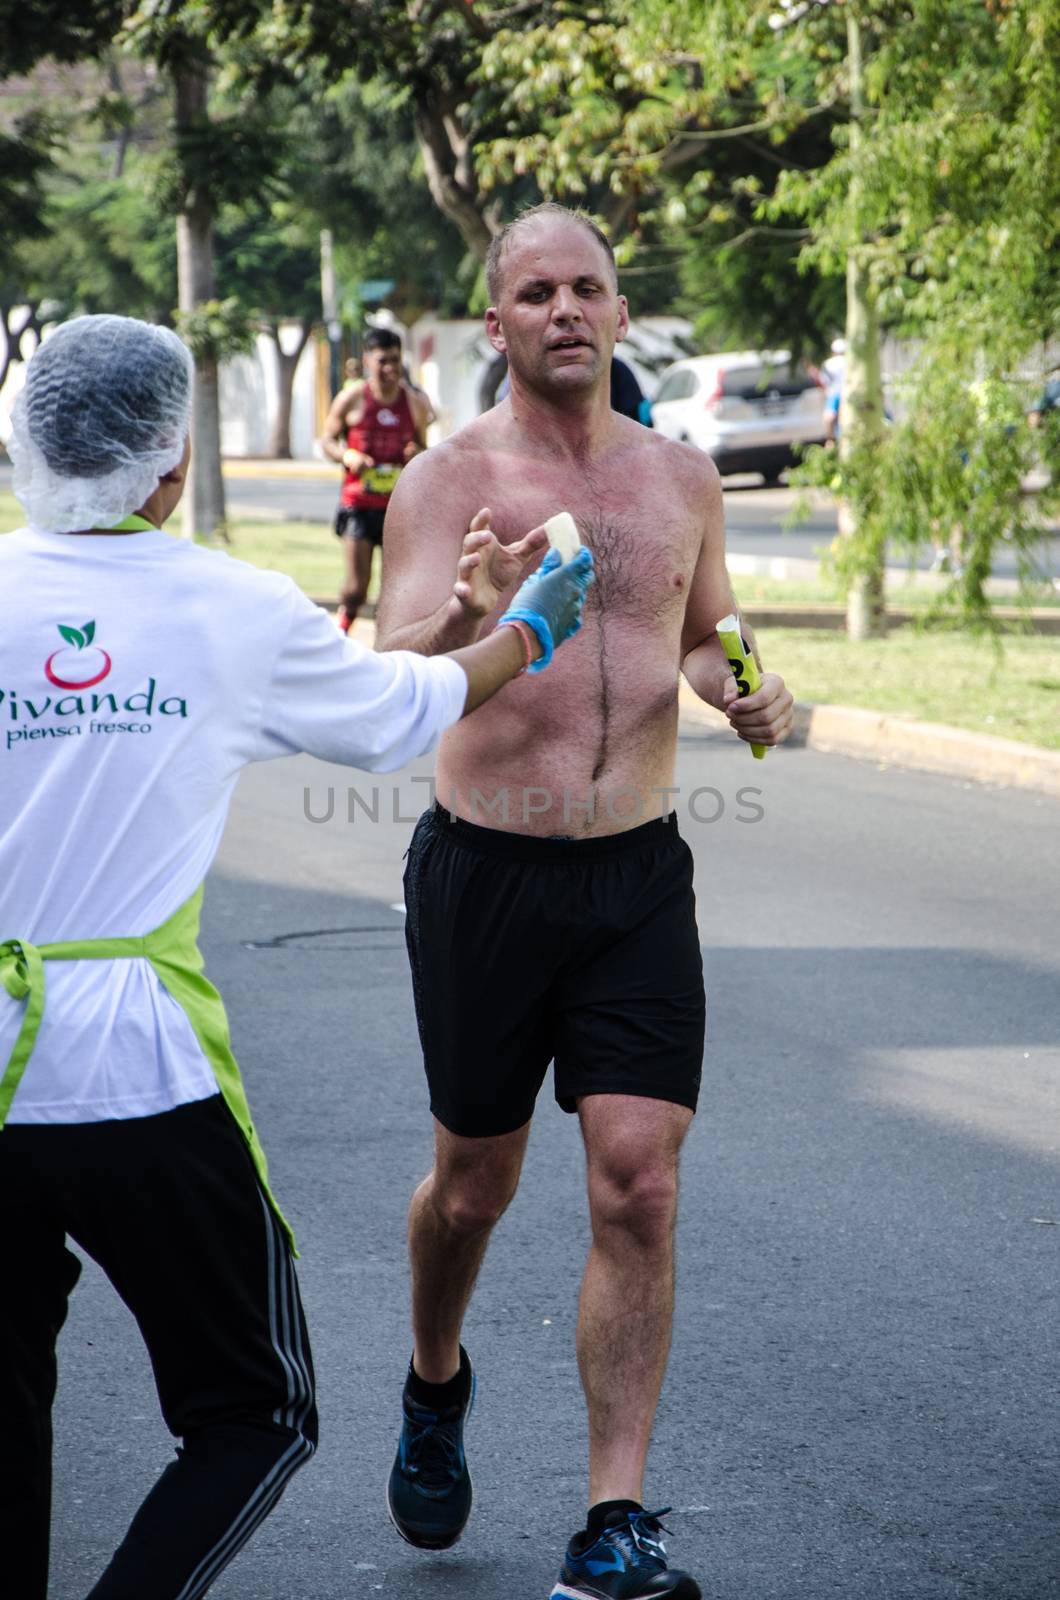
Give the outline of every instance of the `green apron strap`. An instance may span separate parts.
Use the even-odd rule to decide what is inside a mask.
[[[0,1128],[2,1126],[34,1046],[43,1013],[44,999],[44,979],[42,955],[32,943],[10,940],[0,944],[0,981],[13,999],[27,1001],[20,1030],[0,1083]]]
[[[84,941],[69,941],[36,946],[27,941],[9,940],[0,945],[0,981],[14,999],[25,999],[26,1005],[19,1033],[0,1082],[0,1129],[2,1129],[12,1101],[35,1045],[44,1009],[45,991],[44,961],[50,959],[74,960],[83,959],[114,959],[146,956],[142,938],[114,938]]]
[[[202,1050],[211,1064],[223,1097],[246,1140],[261,1184],[288,1236],[293,1252],[297,1255],[292,1231],[270,1191],[266,1159],[254,1126],[239,1068],[231,1049],[227,1015],[220,994],[205,976],[203,956],[197,945],[203,892],[202,885],[160,928],[144,937],[145,954],[160,981],[186,1014]]]
[[[0,943],[0,982],[13,998],[27,1002],[19,1033],[0,1082],[0,1129],[3,1124],[35,1044],[44,1008],[45,991],[44,962],[51,960],[147,959],[161,984],[184,1012],[216,1078],[221,1093],[245,1140],[262,1186],[297,1255],[293,1233],[269,1189],[266,1158],[256,1135],[239,1069],[231,1049],[227,1016],[220,994],[204,975],[204,961],[197,944],[203,891],[202,885],[162,926],[145,936],[65,941],[38,946],[16,939]]]

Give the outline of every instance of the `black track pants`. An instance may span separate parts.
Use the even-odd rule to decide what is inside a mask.
[[[0,1538],[5,1592],[22,1600],[46,1600],[51,1489],[51,1409],[56,1387],[55,1344],[80,1267],[65,1243],[67,1234],[99,1263],[137,1319],[149,1353],[165,1422],[183,1445],[144,1501],[106,1571],[90,1591],[90,1600],[198,1600],[277,1502],[293,1473],[312,1455],[317,1436],[312,1361],[291,1254],[285,1235],[261,1190],[244,1141],[219,1095],[154,1117],[91,1124],[6,1127],[0,1134]]]

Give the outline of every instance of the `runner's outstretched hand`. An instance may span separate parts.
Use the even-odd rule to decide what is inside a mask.
[[[548,537],[543,527],[534,528],[522,540],[503,546],[489,528],[491,511],[485,507],[473,517],[463,543],[453,593],[467,612],[483,618],[493,611],[502,598],[523,576],[527,567],[548,543]]]

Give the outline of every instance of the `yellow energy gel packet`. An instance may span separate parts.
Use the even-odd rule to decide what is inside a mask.
[[[745,649],[737,616],[731,614],[717,622],[716,631],[723,646],[738,687],[739,697],[743,698],[755,692],[761,686],[761,677],[755,660]],[[751,743],[751,751],[755,759],[764,759],[767,747],[762,744]]]

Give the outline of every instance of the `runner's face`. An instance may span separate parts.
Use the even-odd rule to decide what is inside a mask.
[[[391,348],[374,348],[367,351],[364,356],[364,371],[367,379],[381,389],[388,392],[396,388],[400,383],[402,375],[402,352],[399,346]]]
[[[502,282],[497,305],[487,312],[487,329],[494,347],[506,354],[513,374],[533,389],[554,394],[585,391],[609,382],[611,357],[615,343],[624,337],[629,323],[625,298],[618,294],[611,264],[603,247],[583,225],[561,218],[539,220],[516,232],[502,261]]]

